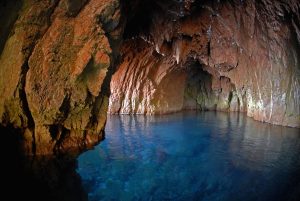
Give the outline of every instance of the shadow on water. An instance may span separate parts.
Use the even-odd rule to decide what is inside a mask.
[[[27,157],[20,155],[17,142],[18,142],[18,137],[16,133],[11,130],[0,128],[1,136],[1,151],[2,155],[1,170],[1,196],[0,200],[11,201],[17,200],[40,201],[84,201],[88,200],[87,195],[83,190],[80,177],[75,170],[77,166],[76,158],[67,156],[53,157]]]

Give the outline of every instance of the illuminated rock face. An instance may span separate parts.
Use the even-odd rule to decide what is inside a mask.
[[[0,124],[17,130],[25,154],[48,154],[74,151],[80,151],[102,140],[108,106],[110,113],[126,113],[159,114],[178,111],[186,108],[193,109],[232,111],[242,111],[257,120],[283,125],[299,127],[300,115],[299,61],[300,55],[299,0],[256,1],[252,0],[238,1],[179,1],[167,0],[163,1],[93,0],[41,0],[15,1],[5,0],[0,3]],[[118,65],[117,71],[110,82],[111,76]],[[112,94],[109,101],[110,89]]]
[[[16,11],[17,18],[7,13],[7,17],[16,20],[9,25],[11,29],[1,53],[0,62],[0,91],[1,95],[0,102],[0,118],[2,125],[19,129],[20,136],[24,147],[24,152],[28,154],[48,154],[81,150],[98,142],[103,136],[103,131],[105,124],[109,93],[109,85],[118,45],[122,30],[119,26],[120,14],[120,6],[118,0],[79,0],[73,1],[67,0],[37,1],[33,0],[23,2]],[[5,10],[10,4],[10,0],[2,5],[1,9]],[[114,41],[114,45],[110,44]]]
[[[199,2],[184,1],[175,5],[166,3],[153,3],[152,8],[147,14],[151,17],[147,27],[143,26],[125,30],[128,36],[121,50],[123,61],[114,75],[111,84],[111,93],[109,109],[109,113],[134,113],[159,114],[189,109],[232,111],[246,112],[248,116],[260,121],[281,125],[299,127],[300,123],[300,28],[299,21],[300,1],[260,1],[248,0],[232,2],[205,1]],[[145,21],[140,14],[131,22]]]

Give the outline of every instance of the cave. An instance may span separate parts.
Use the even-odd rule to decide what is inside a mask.
[[[215,77],[205,70],[205,65],[191,59],[180,68],[176,67],[170,68],[163,65],[157,66],[155,64],[148,74],[144,72],[144,65],[139,69],[128,69],[127,73],[133,70],[145,75],[145,77],[141,78],[138,80],[134,77],[127,80],[120,80],[119,71],[113,75],[111,83],[111,93],[108,114],[145,114],[149,115],[164,114],[187,110],[212,111],[244,112],[244,100],[243,96],[238,96],[234,85],[229,78],[223,76]],[[131,91],[125,89],[131,85],[135,88]],[[139,80],[144,79],[143,83]],[[148,90],[152,91],[150,94]]]
[[[276,9],[265,2],[251,4],[250,2],[236,1],[222,2],[214,1],[210,2],[202,1],[152,1],[151,6],[144,4],[148,8],[147,13],[142,7],[140,11],[145,14],[144,16],[139,12],[129,18],[124,33],[124,41],[120,48],[120,53],[123,59],[112,78],[109,113],[134,114],[161,114],[184,110],[182,101],[186,93],[182,93],[186,77],[190,77],[196,72],[186,70],[193,62],[199,64],[205,73],[211,75],[210,91],[216,95],[208,95],[206,102],[211,102],[212,106],[198,106],[208,110],[233,111],[240,111],[257,120],[279,125],[299,127],[299,75],[299,67],[298,63],[299,51],[299,45],[297,41],[299,37],[298,27],[294,27],[297,17],[292,13],[284,15],[284,10]],[[290,30],[288,38],[281,38],[285,28]],[[275,14],[256,16],[253,12],[265,13],[269,12]],[[289,82],[280,81],[280,77],[291,77]],[[293,47],[293,51],[285,50],[282,44]],[[287,67],[285,72],[279,70],[282,65]],[[172,89],[178,92],[172,93]]]
[[[243,100],[239,98],[236,92],[235,85],[231,82],[229,78],[223,76],[215,78],[210,74],[208,72],[204,71],[200,64],[196,62],[191,64],[190,69],[188,69],[186,83],[185,82],[183,105],[182,110],[188,110],[215,111],[238,112],[243,112]]]
[[[1,145],[5,158],[4,200],[19,200],[20,195],[29,200],[222,200],[298,200],[300,196],[300,129],[300,2],[295,0],[79,0],[2,0],[0,4],[0,128],[3,137]],[[12,188],[16,193],[10,194]]]

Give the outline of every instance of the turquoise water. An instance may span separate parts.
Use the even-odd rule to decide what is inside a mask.
[[[255,121],[243,115],[211,112],[188,112],[161,116],[108,116],[106,131],[106,139],[93,149],[84,153],[78,158],[78,166],[77,171],[81,176],[83,187],[88,194],[89,200],[93,201],[104,200],[193,200],[214,201],[218,200],[231,201],[239,200],[244,201],[264,200],[268,201],[281,200],[300,200],[300,129],[296,129],[271,125]]]

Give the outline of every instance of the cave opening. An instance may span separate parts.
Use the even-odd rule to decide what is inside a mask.
[[[208,110],[216,111],[220,111],[243,112],[241,106],[240,99],[237,93],[235,86],[228,77],[215,75],[207,72],[205,65],[200,63],[198,61],[191,63],[187,69],[187,77],[185,85],[183,109],[191,109],[205,111],[210,111]]]
[[[184,100],[183,109],[202,110],[215,110],[216,108],[216,104],[212,102],[210,106],[208,106],[209,102],[208,104],[209,96],[213,96],[212,83],[212,75],[211,75],[207,72],[203,70],[203,66],[198,62],[193,62],[188,65],[186,72],[187,70],[187,75],[184,92]]]

